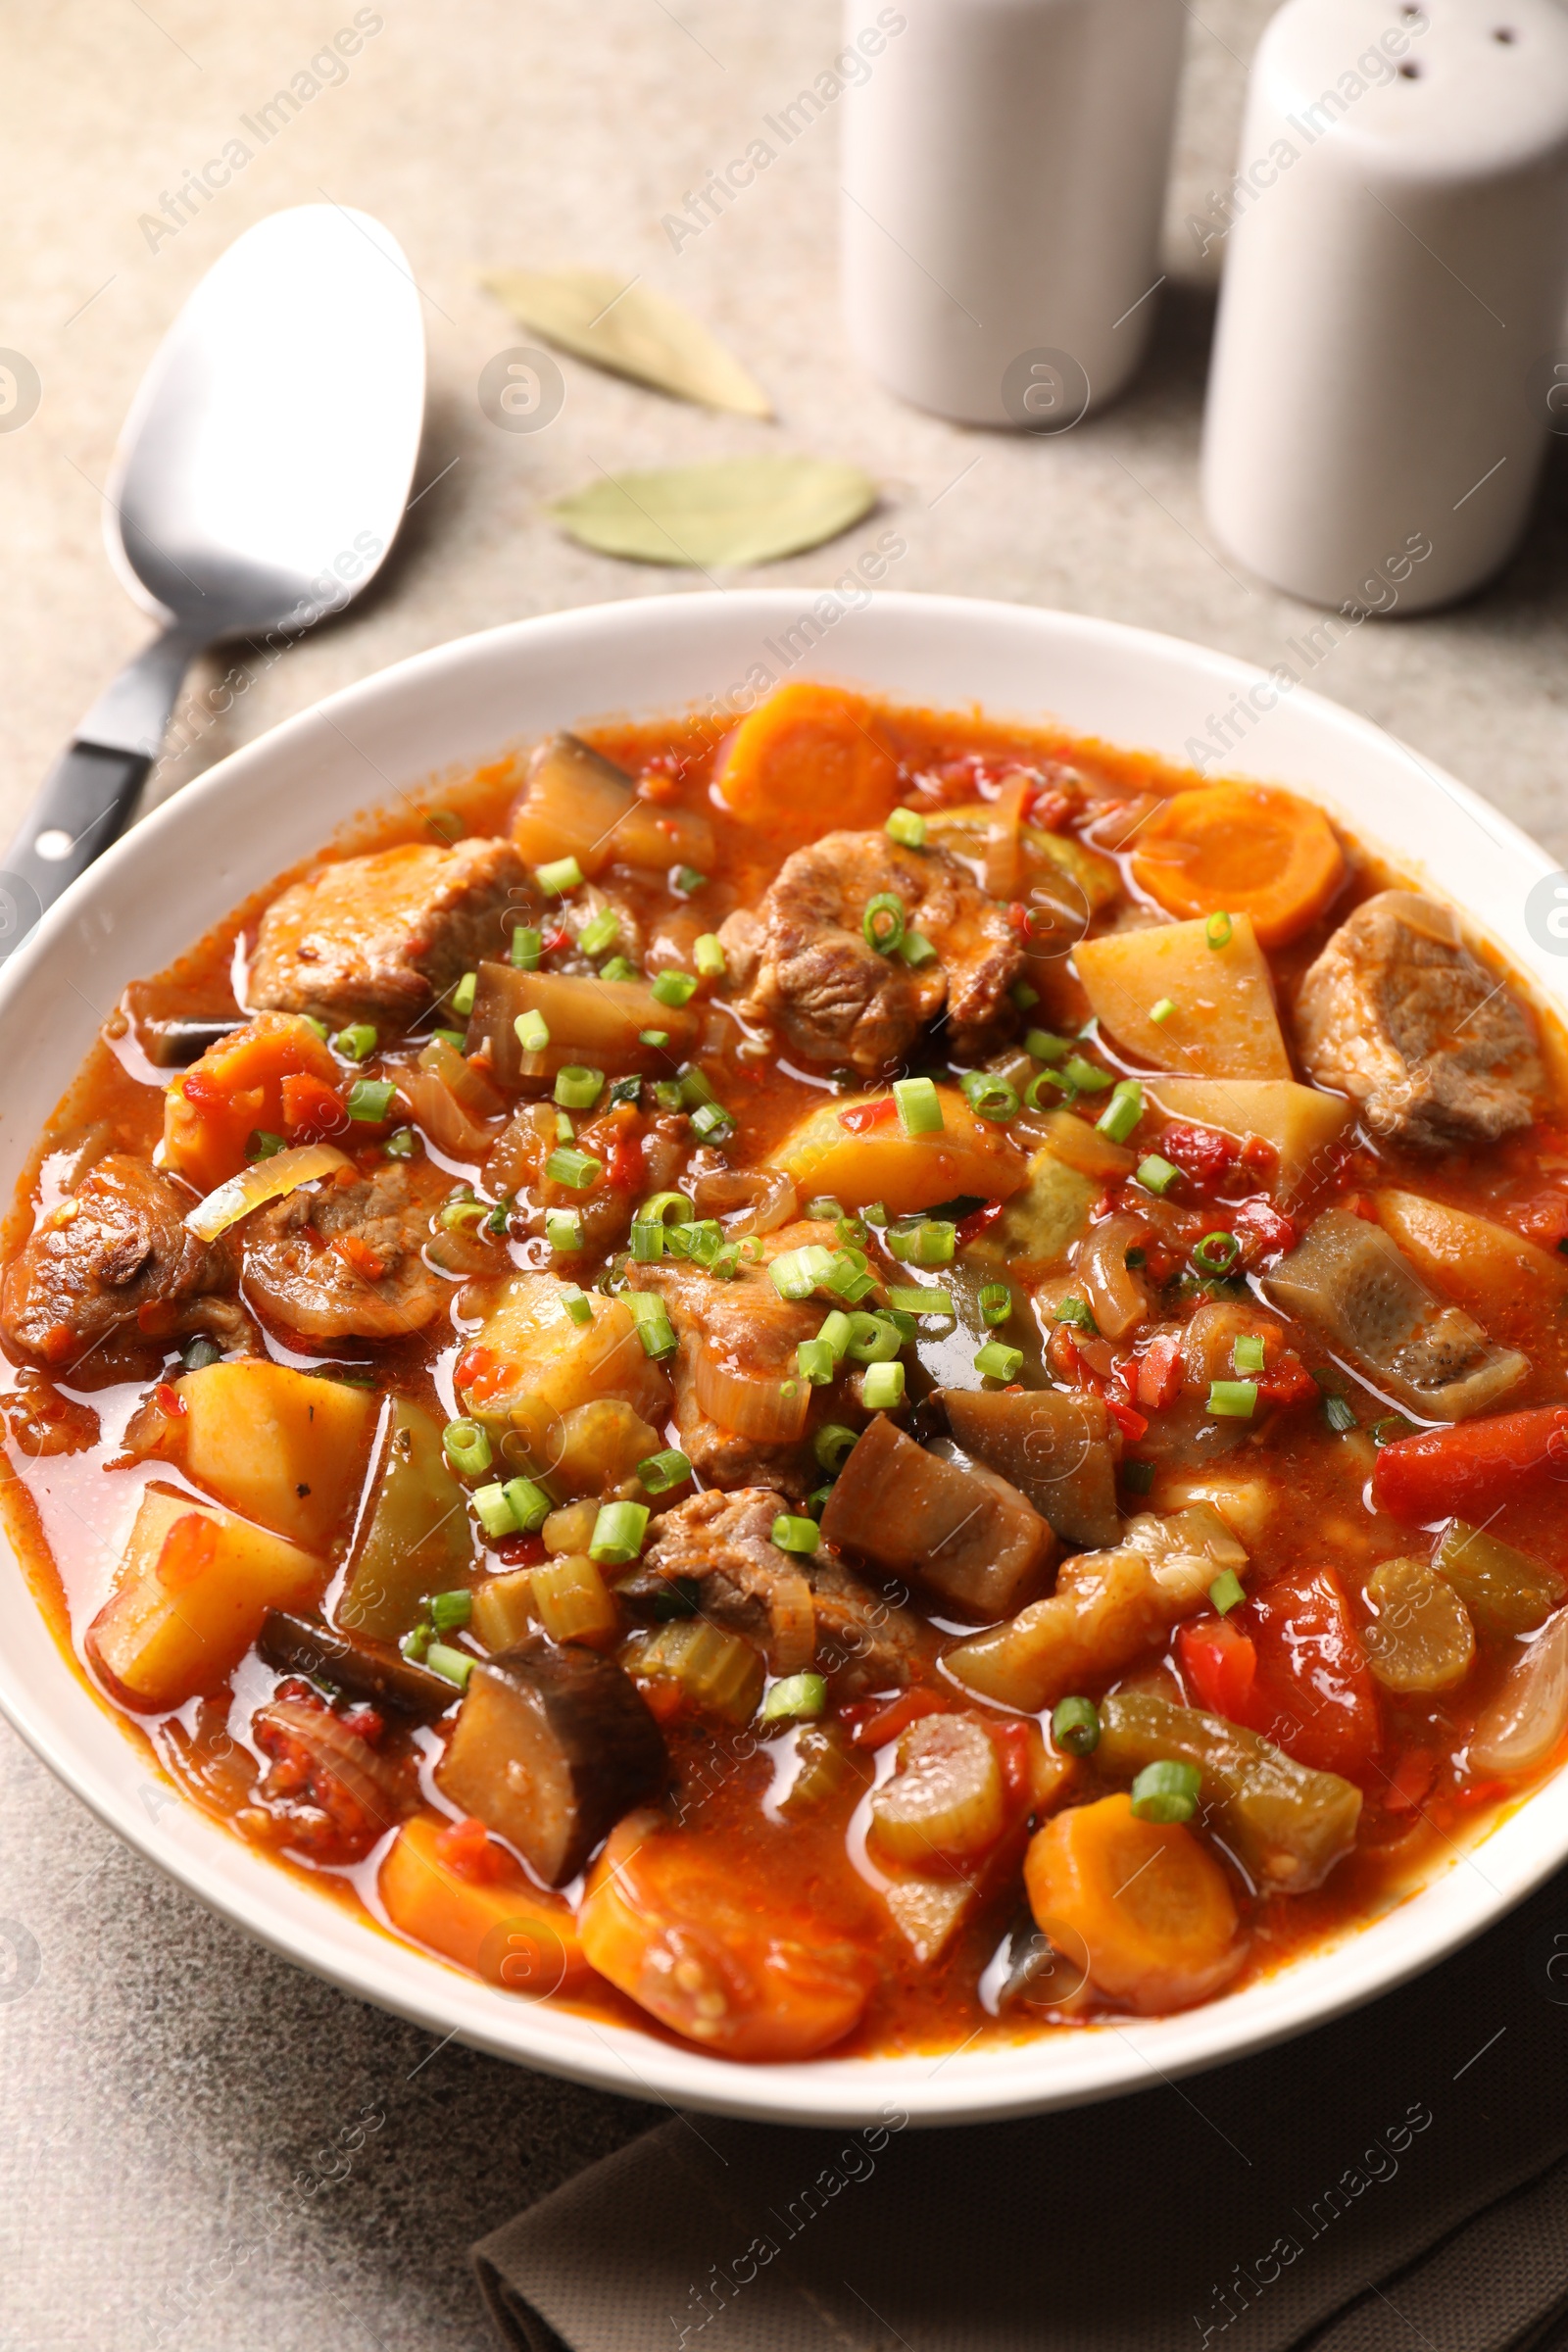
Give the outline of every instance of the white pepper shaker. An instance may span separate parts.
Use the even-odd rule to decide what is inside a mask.
[[[1548,432],[1568,382],[1568,18],[1556,0],[1289,0],[1267,26],[1252,69],[1238,172],[1210,217],[1228,246],[1204,428],[1203,494],[1211,529],[1231,554],[1271,583],[1317,605],[1413,612],[1454,600],[1482,583],[1506,560],[1526,522]]]
[[[848,328],[856,353],[889,388],[914,404],[964,423],[1061,430],[1123,388],[1142,356],[1157,306],[1159,237],[1184,24],[1183,0],[847,0],[846,46],[869,68],[844,94],[843,283]]]

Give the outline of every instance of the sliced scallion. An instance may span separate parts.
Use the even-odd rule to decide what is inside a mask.
[[[1116,1085],[1106,1107],[1097,1122],[1097,1129],[1115,1142],[1124,1144],[1132,1134],[1143,1114],[1143,1089],[1136,1080],[1123,1080]]]
[[[583,1232],[581,1212],[574,1209],[552,1208],[545,1212],[545,1230],[547,1242],[554,1250],[566,1253],[578,1252],[583,1245]]]
[[[1265,1343],[1261,1335],[1242,1334],[1235,1340],[1232,1352],[1233,1369],[1239,1374],[1248,1375],[1262,1372],[1265,1364]]]
[[[582,1328],[588,1325],[594,1320],[592,1300],[579,1286],[570,1286],[562,1295],[562,1303],[569,1319]]]
[[[431,1620],[436,1631],[442,1633],[462,1630],[470,1621],[472,1610],[472,1592],[460,1589],[440,1592],[432,1595],[428,1605]]]
[[[1189,1821],[1196,1811],[1201,1786],[1201,1775],[1198,1766],[1183,1761],[1159,1760],[1145,1767],[1136,1777],[1131,1788],[1131,1810],[1137,1818],[1159,1824],[1180,1824]]]
[[[918,969],[936,958],[938,952],[933,942],[917,930],[906,928],[895,951],[903,961],[912,969]]]
[[[524,1053],[531,1054],[546,1051],[551,1041],[551,1034],[544,1016],[535,1008],[530,1008],[514,1017],[514,1026],[517,1042]]]
[[[820,1541],[820,1531],[815,1521],[806,1517],[780,1513],[774,1519],[770,1533],[774,1546],[789,1552],[808,1556],[815,1552]]]
[[[601,967],[599,977],[606,982],[616,983],[632,980],[635,976],[634,965],[623,956],[618,955],[612,957]]]
[[[888,1290],[887,1297],[890,1307],[914,1315],[953,1317],[955,1311],[951,1294],[947,1289],[927,1288]]]
[[[504,1489],[506,1498],[520,1532],[533,1533],[540,1529],[555,1506],[547,1491],[531,1479],[519,1476],[507,1482]]]
[[[1235,1571],[1226,1568],[1212,1581],[1208,1589],[1208,1597],[1212,1606],[1222,1617],[1246,1599],[1245,1589]]]
[[[578,934],[578,946],[589,956],[597,956],[614,944],[619,935],[620,919],[617,910],[612,906],[606,906],[583,926]]]
[[[1255,1382],[1215,1380],[1210,1383],[1206,1410],[1211,1416],[1237,1419],[1251,1418],[1254,1413],[1258,1392]]]
[[[719,978],[725,975],[727,967],[724,950],[716,932],[699,935],[694,944],[693,953],[698,975],[703,978]]]
[[[1232,917],[1228,912],[1216,911],[1207,918],[1205,925],[1205,937],[1210,950],[1223,950],[1231,941],[1234,929]]]
[[[975,1352],[974,1367],[984,1377],[998,1380],[1005,1384],[1015,1380],[1024,1360],[1023,1351],[998,1341],[988,1341]]]
[[[977,1117],[992,1123],[1003,1123],[1015,1115],[1020,1106],[1020,1099],[1012,1085],[995,1073],[977,1070],[966,1073],[960,1080],[960,1089]]]
[[[1157,1197],[1163,1197],[1179,1180],[1181,1171],[1166,1159],[1156,1154],[1150,1154],[1141,1161],[1136,1171],[1136,1180],[1145,1190]]]
[[[804,1672],[776,1681],[765,1694],[758,1718],[766,1723],[795,1720],[809,1721],[820,1717],[826,1705],[826,1685],[822,1676],[813,1672]]]
[[[358,1080],[350,1087],[345,1105],[349,1119],[365,1123],[383,1123],[389,1115],[397,1088],[392,1081]]]
[[[584,877],[576,856],[569,856],[561,859],[550,861],[536,868],[536,877],[542,889],[553,896],[564,896],[583,885]]]
[[[621,1296],[635,1318],[644,1351],[648,1356],[657,1358],[673,1351],[677,1342],[663,1299],[653,1293],[626,1292]]]
[[[480,1425],[470,1419],[460,1419],[448,1424],[443,1434],[443,1444],[447,1456],[461,1477],[477,1477],[490,1467],[493,1457],[489,1437]]]
[[[424,1652],[423,1663],[430,1670],[439,1674],[461,1690],[466,1689],[475,1663],[471,1655],[443,1643],[432,1642]]]
[[[896,893],[882,892],[874,895],[867,903],[862,919],[862,933],[868,945],[880,954],[887,955],[897,948],[904,937],[906,926],[905,904]]]
[[[862,1405],[868,1411],[891,1410],[903,1402],[906,1386],[906,1368],[902,1361],[871,1361],[861,1379],[860,1394]]]
[[[554,1089],[554,1100],[557,1104],[572,1109],[589,1109],[596,1102],[604,1085],[604,1072],[585,1065],[565,1065],[557,1073]]]
[[[1150,1017],[1154,1023],[1162,1024],[1169,1020],[1177,1009],[1175,1002],[1167,996],[1160,999],[1150,1008]]]
[[[1065,1062],[1071,1051],[1071,1041],[1039,1029],[1029,1029],[1024,1040],[1025,1051],[1035,1059],[1051,1066]]]
[[[640,1556],[646,1535],[649,1513],[648,1505],[623,1500],[601,1504],[588,1547],[590,1558],[601,1564],[624,1565]]]
[[[858,1441],[858,1433],[843,1425],[825,1424],[817,1431],[813,1440],[813,1454],[819,1466],[831,1476],[836,1476]]]
[[[688,1481],[692,1475],[691,1463],[684,1453],[674,1448],[665,1448],[637,1464],[637,1476],[647,1492],[658,1494],[670,1492]]]
[[[1071,1755],[1086,1756],[1095,1750],[1101,1739],[1101,1722],[1095,1701],[1084,1695],[1069,1695],[1058,1701],[1052,1715],[1052,1738],[1056,1747]]]
[[[988,1326],[998,1326],[1007,1321],[1013,1309],[1013,1297],[1008,1286],[1002,1283],[992,1283],[983,1286],[978,1296],[978,1301],[983,1319]]]
[[[513,928],[510,955],[511,963],[515,968],[527,971],[538,970],[541,958],[543,944],[541,931],[532,927],[519,925]]]
[[[544,1172],[549,1179],[578,1191],[590,1190],[603,1175],[603,1163],[599,1158],[574,1149],[557,1148],[547,1158]]]
[[[686,1004],[695,991],[698,984],[694,975],[673,967],[666,967],[656,975],[651,983],[651,991],[657,1002],[676,1009]]]
[[[887,817],[885,829],[888,837],[902,846],[912,849],[919,849],[925,845],[927,834],[927,820],[921,813],[904,807],[898,807]]]
[[[1228,1231],[1211,1231],[1200,1238],[1191,1251],[1193,1262],[1203,1275],[1213,1278],[1222,1278],[1230,1274],[1240,1258],[1241,1247],[1236,1237]]]

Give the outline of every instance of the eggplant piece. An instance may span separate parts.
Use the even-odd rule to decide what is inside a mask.
[[[1530,1362],[1520,1351],[1494,1347],[1481,1327],[1462,1309],[1432,1293],[1387,1232],[1348,1211],[1334,1208],[1318,1216],[1297,1248],[1262,1281],[1265,1293],[1288,1312],[1306,1321],[1331,1345],[1352,1358],[1372,1383],[1428,1420],[1455,1423],[1492,1405],[1527,1374]]]
[[[634,1683],[615,1661],[575,1644],[558,1647],[535,1639],[473,1666],[453,1735],[435,1778],[444,1794],[514,1846],[547,1886],[560,1886],[576,1877],[598,1845],[627,1811],[660,1796],[668,1765],[662,1732]]]
[[[409,1660],[394,1647],[280,1610],[272,1610],[265,1620],[257,1643],[263,1657],[279,1670],[324,1681],[360,1698],[422,1720],[437,1718],[457,1702],[456,1687],[446,1678]]]
[[[1151,1763],[1174,1760],[1199,1767],[1203,1812],[1264,1891],[1299,1893],[1314,1889],[1354,1843],[1363,1799],[1359,1788],[1338,1775],[1301,1766],[1261,1737],[1220,1717],[1188,1708],[1153,1692],[1116,1692],[1100,1703],[1101,1736],[1094,1757],[1096,1767],[1111,1781],[1130,1782]]]
[[[507,1093],[548,1094],[560,1069],[575,1063],[596,1067],[612,1076],[636,1072],[662,1074],[693,1048],[699,1030],[692,1012],[661,1003],[647,982],[527,971],[488,959],[478,965],[474,1003],[463,1048],[466,1055],[485,1054],[493,1083]],[[517,1017],[536,1012],[544,1022],[551,1041],[539,1051],[524,1051],[515,1031]],[[668,1048],[649,1047],[644,1034],[651,1031],[667,1035]]]
[[[250,1016],[236,1010],[228,1014],[202,1017],[138,1020],[134,1025],[137,1038],[149,1062],[160,1068],[186,1068],[195,1062],[214,1045],[246,1025]]]
[[[425,1595],[466,1584],[473,1564],[473,1544],[466,1494],[446,1462],[441,1426],[426,1409],[399,1396],[389,1399],[377,1438],[370,1502],[356,1531],[346,1585],[335,1611],[337,1624],[347,1631],[393,1642],[417,1623]]]
[[[820,1522],[825,1540],[861,1557],[886,1574],[915,1578],[932,1594],[988,1623],[1010,1614],[1040,1592],[1056,1549],[1052,1530],[1030,1501],[997,1473],[978,1465],[958,1466],[922,1449],[883,1414],[859,1438],[835,1484]]]
[[[1111,1424],[1102,1399],[1091,1394],[1046,1389],[1020,1394],[951,1389],[938,1392],[953,1437],[962,1448],[1004,1478],[1026,1497],[1056,1534],[1076,1544],[1098,1547],[1114,1544],[1120,1535]]]

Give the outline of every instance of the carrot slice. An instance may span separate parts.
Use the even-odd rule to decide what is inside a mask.
[[[1186,1828],[1139,1819],[1125,1793],[1057,1813],[1033,1838],[1025,1861],[1025,1887],[1036,1923],[1065,1959],[1085,1969],[1105,1996],[1144,2015],[1179,2010],[1207,1998],[1237,1970],[1244,1955],[1236,1908],[1222,1869]]]
[[[1172,914],[1188,919],[1216,910],[1250,914],[1258,943],[1267,949],[1283,945],[1302,932],[1329,903],[1345,874],[1345,859],[1336,835],[1321,809],[1290,793],[1267,787],[1222,784],[1177,794],[1161,806],[1140,831],[1131,866],[1137,883]]]
[[[725,2058],[764,2062],[804,2061],[837,2042],[859,2021],[873,1977],[873,1960],[773,1882],[746,1884],[725,1846],[668,1826],[656,1814],[629,1815],[615,1830],[591,1873],[578,1920],[583,1951],[592,1966],[669,2029]]]
[[[543,1894],[526,1880],[510,1855],[482,1836],[457,1834],[479,1825],[444,1825],[424,1814],[404,1822],[380,1868],[379,1891],[391,1923],[405,1935],[497,1985],[530,1999],[583,1990],[589,1974],[572,1915],[565,1903]]]
[[[334,1088],[338,1065],[317,1031],[301,1016],[262,1011],[243,1027],[216,1043],[169,1090],[165,1099],[165,1149],[168,1166],[205,1194],[245,1167],[248,1138],[257,1129],[277,1132],[288,1126],[284,1090],[290,1080],[296,1081],[290,1100],[299,1108],[298,1083],[303,1077],[320,1082],[311,1103],[312,1123],[330,1133],[348,1124]]]
[[[716,781],[720,799],[741,821],[793,843],[804,842],[826,830],[881,826],[897,802],[898,767],[873,712],[861,699],[837,689],[803,683],[784,686],[742,722],[731,742]]]

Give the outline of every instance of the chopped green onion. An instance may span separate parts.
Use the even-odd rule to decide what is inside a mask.
[[[834,1271],[835,1253],[821,1245],[808,1245],[799,1249],[781,1253],[773,1259],[768,1269],[771,1280],[781,1298],[788,1300],[806,1299]]]
[[[831,1476],[836,1476],[858,1441],[858,1433],[843,1425],[825,1424],[816,1432],[813,1442],[813,1454],[819,1466]]]
[[[544,1016],[535,1008],[530,1008],[514,1017],[514,1033],[523,1052],[532,1054],[545,1051],[551,1043],[551,1034]]]
[[[893,1410],[905,1399],[906,1368],[902,1361],[871,1361],[861,1379],[860,1395],[862,1404],[867,1411]]]
[[[1132,1783],[1131,1805],[1135,1817],[1159,1824],[1187,1823],[1196,1811],[1201,1785],[1201,1775],[1196,1764],[1162,1759],[1146,1766]]]
[[[706,1141],[718,1143],[734,1131],[736,1123],[729,1113],[716,1103],[703,1103],[690,1115],[693,1132]]]
[[[1097,1129],[1117,1143],[1125,1143],[1143,1116],[1143,1089],[1136,1080],[1123,1080],[1115,1086],[1108,1104],[1097,1122]]]
[[[1031,1029],[1026,1033],[1024,1044],[1026,1052],[1036,1060],[1053,1065],[1065,1061],[1071,1050],[1071,1041],[1039,1029]]]
[[[545,1488],[528,1478],[519,1476],[506,1482],[504,1493],[520,1533],[536,1533],[555,1506]]]
[[[692,1465],[684,1453],[674,1448],[665,1448],[637,1464],[637,1476],[647,1492],[658,1494],[671,1492],[691,1478]]]
[[[325,1044],[329,1039],[328,1023],[317,1016],[303,1014],[298,1016]]]
[[[656,1082],[654,1090],[658,1108],[667,1112],[675,1112],[684,1108],[679,1082],[672,1080],[661,1080]]]
[[[187,1343],[181,1353],[181,1365],[183,1370],[193,1373],[222,1359],[222,1349],[211,1339],[204,1335],[199,1335]]]
[[[504,1486],[497,1482],[476,1490],[471,1497],[474,1508],[486,1536],[494,1541],[519,1532],[517,1521]]]
[[[433,1637],[433,1629],[428,1622],[421,1622],[400,1638],[398,1645],[401,1653],[415,1663],[422,1662]]]
[[[1246,1599],[1245,1589],[1234,1570],[1226,1569],[1213,1580],[1208,1589],[1208,1596],[1211,1604],[1222,1617]]]
[[[679,893],[686,896],[694,895],[705,887],[708,877],[689,865],[681,864],[674,868],[671,877],[672,886]]]
[[[680,1072],[678,1080],[682,1103],[689,1111],[705,1103],[715,1103],[717,1099],[709,1080],[699,1067],[693,1065]]]
[[[1102,1069],[1078,1055],[1073,1055],[1066,1063],[1063,1074],[1069,1085],[1080,1092],[1095,1093],[1103,1092],[1115,1083],[1112,1074]]]
[[[851,1333],[846,1349],[847,1354],[858,1362],[873,1363],[891,1360],[897,1355],[903,1341],[897,1327],[888,1317],[858,1310],[850,1317]]]
[[[642,1080],[634,1075],[612,1081],[608,1102],[612,1108],[621,1104],[639,1105]]]
[[[699,935],[694,944],[693,952],[698,975],[704,978],[719,978],[725,975],[727,966],[724,950],[716,932]]]
[[[470,1654],[456,1649],[446,1644],[432,1642],[424,1653],[423,1664],[432,1671],[441,1675],[461,1690],[466,1689],[476,1661]]]
[[[1215,1380],[1210,1383],[1206,1410],[1212,1416],[1242,1419],[1251,1417],[1254,1412],[1258,1391],[1255,1382]]]
[[[1011,1084],[996,1074],[977,1070],[966,1073],[960,1080],[960,1089],[977,1117],[992,1123],[1002,1123],[1015,1115],[1020,1105],[1018,1094]]]
[[[836,1358],[842,1359],[848,1348],[854,1330],[854,1317],[841,1309],[835,1308],[828,1314],[815,1337],[832,1350]]]
[[[538,970],[541,958],[543,944],[542,933],[536,928],[519,925],[514,927],[511,941],[510,959],[514,968],[529,971]]]
[[[437,1027],[431,1031],[432,1038],[448,1044],[456,1052],[462,1052],[466,1043],[466,1031],[450,1028]]]
[[[383,1150],[387,1155],[397,1159],[412,1159],[417,1154],[418,1139],[413,1129],[405,1126],[395,1130],[385,1140]]]
[[[1091,1308],[1086,1301],[1069,1295],[1058,1301],[1054,1310],[1054,1321],[1059,1324],[1064,1323],[1098,1337],[1099,1327]]]
[[[885,1306],[877,1311],[882,1319],[893,1325],[899,1335],[901,1346],[914,1342],[919,1336],[916,1320],[912,1314],[892,1306]]]
[[[579,862],[574,855],[536,867],[536,877],[542,889],[553,896],[564,896],[582,885],[584,878]]]
[[[796,1352],[796,1369],[800,1376],[814,1386],[826,1386],[837,1376],[839,1358],[831,1347],[819,1338],[799,1342]]]
[[[649,1197],[639,1204],[634,1213],[634,1222],[668,1226],[689,1224],[694,1214],[693,1203],[687,1196],[676,1190],[664,1190]]]
[[[1005,1384],[1015,1380],[1024,1360],[1023,1351],[997,1341],[988,1341],[978,1349],[974,1358],[974,1367],[983,1377],[996,1379]]]
[[[469,1623],[472,1611],[472,1593],[468,1591],[460,1589],[433,1594],[428,1605],[431,1619],[437,1632],[459,1631]]]
[[[983,1286],[978,1296],[978,1302],[983,1320],[989,1326],[995,1327],[1007,1322],[1013,1310],[1013,1296],[1008,1286],[1002,1283],[992,1283]]]
[[[894,952],[912,969],[918,969],[936,958],[938,952],[933,942],[917,930],[906,929]]]
[[[679,1007],[685,1005],[695,991],[698,984],[695,976],[677,968],[669,967],[659,972],[651,983],[651,992],[658,1002],[671,1007]]]
[[[648,1505],[624,1501],[613,1501],[600,1506],[589,1544],[589,1557],[602,1564],[623,1565],[639,1557],[645,1541],[649,1514]]]
[[[1098,1709],[1093,1700],[1083,1695],[1069,1695],[1058,1701],[1052,1715],[1051,1728],[1053,1740],[1056,1747],[1071,1755],[1086,1756],[1094,1751],[1101,1740],[1101,1724]]]
[[[1076,1092],[1062,1073],[1051,1068],[1043,1068],[1030,1079],[1024,1090],[1024,1103],[1033,1110],[1048,1107],[1048,1100],[1042,1091],[1048,1088],[1072,1100]]]
[[[1205,936],[1210,950],[1221,950],[1228,945],[1233,935],[1234,926],[1231,914],[1221,911],[1209,915],[1205,925]]]
[[[1032,985],[1021,980],[1013,984],[1008,993],[1012,1004],[1021,1011],[1026,1013],[1034,1008],[1040,1003],[1040,994]]]
[[[666,1050],[670,1041],[668,1030],[661,1029],[647,1029],[639,1032],[639,1042],[655,1050]]]
[[[1179,1180],[1181,1171],[1166,1159],[1156,1154],[1150,1154],[1141,1161],[1135,1172],[1137,1181],[1145,1190],[1157,1197],[1163,1197]]]
[[[570,1118],[564,1109],[558,1107],[555,1116],[556,1136],[558,1143],[568,1146],[574,1142],[574,1132]]]
[[[581,1212],[575,1209],[555,1208],[546,1210],[545,1221],[546,1238],[552,1250],[566,1253],[578,1252],[584,1244]]]
[[[1223,1277],[1229,1274],[1239,1260],[1241,1253],[1240,1244],[1234,1235],[1225,1231],[1211,1231],[1200,1238],[1192,1250],[1192,1260],[1201,1273],[1210,1277]]]
[[[614,943],[619,936],[620,920],[618,912],[612,906],[607,906],[582,927],[578,934],[578,945],[584,953],[592,956],[600,954]]]
[[[832,1222],[836,1223],[844,1217],[843,1207],[836,1198],[829,1196],[815,1196],[807,1202],[801,1212],[803,1218],[808,1221]]]
[[[633,1222],[630,1237],[630,1257],[636,1263],[655,1263],[664,1255],[666,1229],[660,1224]]]
[[[820,1541],[820,1532],[816,1522],[808,1518],[781,1513],[775,1517],[770,1531],[771,1541],[775,1546],[788,1552],[805,1555],[814,1554]]]
[[[458,1419],[447,1425],[443,1434],[444,1449],[453,1466],[462,1476],[476,1477],[492,1466],[492,1450],[488,1435],[480,1425],[470,1419]]]
[[[544,1172],[548,1178],[578,1191],[590,1190],[603,1175],[603,1162],[593,1155],[571,1149],[557,1148],[547,1158]]]
[[[955,1257],[956,1226],[946,1220],[922,1219],[912,1226],[888,1229],[885,1244],[891,1255],[900,1262],[928,1266],[950,1263]]]
[[[484,1227],[487,1232],[497,1236],[504,1236],[509,1230],[511,1202],[508,1197],[502,1196],[493,1206],[484,1221]]]
[[[345,1106],[350,1119],[367,1123],[382,1123],[389,1115],[396,1091],[393,1081],[374,1081],[359,1080],[350,1088]]]
[[[554,1089],[554,1100],[558,1105],[579,1110],[591,1108],[597,1101],[604,1084],[604,1072],[585,1065],[565,1065],[557,1073]]]
[[[333,1050],[341,1055],[355,1062],[363,1062],[374,1052],[378,1041],[378,1032],[374,1026],[365,1023],[356,1023],[341,1029],[330,1041]]]
[[[776,1681],[763,1699],[759,1715],[760,1721],[813,1720],[823,1713],[826,1702],[826,1685],[822,1676],[813,1672],[804,1672]]]
[[[1157,1001],[1150,1009],[1150,1017],[1154,1023],[1162,1024],[1170,1019],[1177,1009],[1174,1001],[1167,996]]]
[[[1265,1365],[1265,1343],[1261,1335],[1242,1334],[1236,1340],[1232,1349],[1233,1367],[1238,1374],[1251,1374],[1261,1372]]]
[[[887,1295],[889,1306],[915,1315],[953,1317],[955,1312],[951,1293],[945,1288],[926,1288],[890,1290]]]
[[[880,1229],[886,1228],[889,1223],[889,1213],[884,1202],[877,1200],[863,1205],[860,1211],[861,1218],[866,1225]]]
[[[289,1148],[284,1138],[270,1131],[256,1130],[248,1140],[246,1154],[250,1161],[261,1161],[276,1155]]]
[[[673,1351],[676,1346],[676,1335],[670,1322],[664,1300],[656,1294],[629,1292],[621,1295],[637,1322],[640,1337],[645,1353],[656,1358]]]
[[[1346,1434],[1357,1428],[1357,1419],[1352,1406],[1346,1396],[1330,1394],[1323,1398],[1323,1415],[1331,1430],[1338,1434]]]
[[[607,961],[600,969],[599,977],[605,982],[617,983],[631,980],[635,977],[634,966],[624,956],[617,955]]]
[[[593,1305],[588,1296],[579,1286],[571,1286],[562,1293],[562,1303],[568,1317],[578,1326],[585,1327],[593,1321]]]
[[[450,1001],[452,1012],[466,1020],[472,1013],[476,990],[477,974],[473,970],[465,973],[452,994]]]
[[[1145,1494],[1151,1492],[1153,1482],[1154,1464],[1150,1461],[1124,1458],[1120,1466],[1119,1474],[1124,1487],[1131,1494]]]
[[[906,927],[905,906],[898,894],[883,892],[873,896],[866,905],[862,920],[862,933],[868,945],[880,954],[888,955],[900,945]]]
[[[923,815],[910,808],[899,807],[892,811],[886,821],[885,831],[891,839],[902,846],[912,849],[923,848],[927,835],[927,820]]]
[[[1416,1425],[1403,1415],[1394,1414],[1380,1419],[1370,1425],[1370,1433],[1375,1446],[1380,1448],[1389,1444],[1414,1434]]]

